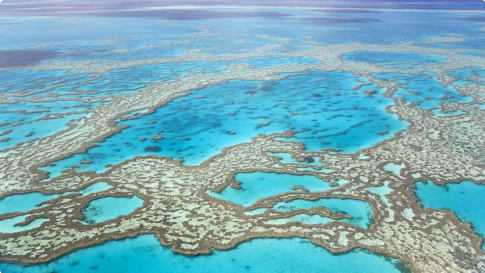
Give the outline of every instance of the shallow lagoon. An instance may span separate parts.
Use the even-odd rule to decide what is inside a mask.
[[[50,220],[49,219],[43,218],[39,218],[34,220],[26,225],[20,226],[22,225],[17,225],[19,224],[26,220],[27,217],[31,215],[28,214],[26,215],[22,215],[5,219],[1,220],[0,221],[0,234],[7,234],[20,232],[25,231],[39,227],[42,223],[43,223]]]
[[[407,103],[417,102],[420,104],[415,107],[424,109],[428,109],[436,107],[440,107],[440,103],[448,101],[467,102],[471,102],[473,98],[466,96],[462,96],[452,86],[444,86],[439,83],[438,79],[435,78],[432,73],[425,73],[417,75],[393,73],[387,73],[383,74],[374,74],[375,77],[385,80],[387,79],[391,79],[402,84],[395,92],[393,97],[398,98],[404,98]]]
[[[330,198],[328,199],[319,199],[314,201],[308,200],[295,200],[288,202],[282,202],[275,204],[274,209],[285,212],[300,209],[308,209],[314,207],[325,207],[336,213],[344,213],[350,215],[352,219],[343,219],[335,220],[328,218],[330,222],[337,221],[346,223],[356,225],[362,228],[368,228],[372,221],[372,209],[369,204],[363,201],[351,199]],[[304,220],[299,222],[307,223]]]
[[[15,212],[25,212],[40,207],[41,203],[50,200],[54,199],[58,197],[74,193],[78,193],[84,196],[94,193],[104,191],[112,187],[107,182],[97,182],[77,192],[67,192],[60,194],[44,194],[39,192],[35,192],[22,194],[16,194],[7,196],[0,200],[0,215],[3,214]]]
[[[75,252],[47,265],[27,268],[14,265],[0,264],[0,270],[7,272],[84,272],[99,269],[104,272],[140,272],[139,264],[146,265],[146,271],[179,272],[183,271],[204,272],[224,271],[229,272],[268,272],[268,270],[276,272],[294,271],[315,272],[335,272],[334,268],[341,268],[343,272],[396,272],[389,264],[373,255],[360,252],[353,252],[340,256],[332,256],[321,248],[316,249],[306,241],[294,239],[286,240],[256,240],[242,245],[233,251],[217,252],[215,256],[191,258],[173,254],[170,250],[163,248],[163,253],[157,251],[161,248],[157,240],[150,236],[141,236],[138,238],[108,243],[104,245]],[[424,36],[459,32],[466,33],[475,26],[470,22],[460,23],[459,19],[443,20],[444,14],[412,12],[401,13],[393,12],[381,12],[373,14],[352,14],[338,15],[348,19],[349,25],[326,24],[324,31],[313,31],[319,20],[313,20],[295,27],[295,22],[289,20],[241,19],[232,25],[238,29],[228,28],[225,21],[222,25],[218,19],[205,24],[218,26],[212,31],[222,33],[217,28],[233,33],[214,42],[213,36],[190,45],[194,48],[202,48],[207,52],[219,53],[224,52],[239,52],[243,49],[259,47],[269,42],[264,38],[256,44],[253,37],[243,47],[234,37],[243,36],[254,37],[253,31],[270,35],[303,38],[308,35],[312,35],[309,39],[320,41],[324,43],[360,42],[369,43],[381,42],[385,43],[417,40]],[[187,46],[159,45],[154,51],[142,45],[158,43],[163,38],[170,40],[181,40],[186,38],[180,34],[194,33],[191,29],[174,25],[161,31],[158,25],[154,27],[143,19],[133,19],[121,29],[119,18],[99,19],[95,22],[98,26],[94,32],[91,24],[87,26],[82,18],[72,18],[61,23],[37,18],[33,23],[39,26],[33,29],[28,21],[18,20],[16,28],[7,23],[0,27],[10,41],[3,43],[2,48],[17,45],[33,47],[43,44],[58,42],[58,45],[48,47],[69,51],[81,50],[89,53],[77,57],[90,60],[94,57],[122,60],[138,59],[142,56],[153,57],[171,54],[182,54]],[[186,164],[197,164],[217,152],[224,146],[236,143],[240,140],[248,140],[252,133],[258,133],[263,130],[248,130],[244,127],[246,134],[239,132],[234,135],[219,134],[225,142],[218,146],[203,140],[187,141],[185,147],[178,142],[174,145],[158,142],[137,144],[137,139],[115,142],[113,146],[96,151],[89,155],[96,159],[94,164],[84,169],[102,170],[105,163],[114,163],[138,154],[143,154],[147,146],[160,146],[160,152],[155,153],[186,159]],[[109,52],[95,53],[95,49],[105,49],[111,40],[76,43],[71,45],[64,44],[65,40],[76,40],[80,37],[95,39],[116,39],[120,41],[113,46],[112,50],[133,49],[129,54],[113,54]],[[364,26],[356,22],[359,17],[366,17],[377,20]],[[347,150],[346,141],[353,138],[344,139],[338,136],[333,136],[340,146]],[[62,37],[57,35],[59,26],[71,29]],[[311,144],[311,137],[305,136],[304,131],[299,133],[300,140]],[[142,131],[138,129],[130,132],[142,132],[150,136],[158,129],[150,131]],[[199,144],[206,145],[207,154],[197,148]],[[288,128],[282,125],[282,128],[268,127],[268,132]],[[239,261],[241,256],[248,259],[235,265],[230,261]],[[60,169],[83,160],[75,161],[57,167]],[[39,27],[43,28],[42,35],[34,35]],[[147,118],[141,126],[146,128],[151,116]],[[245,245],[249,245],[246,252],[238,250]],[[335,17],[329,11],[324,17]],[[484,43],[480,42],[475,45],[481,49]],[[132,33],[137,33],[137,39],[132,39]],[[311,263],[301,262],[306,260],[319,261]],[[173,141],[168,136],[164,134],[165,140]],[[200,25],[200,21],[194,21],[194,26]],[[314,12],[314,16],[320,16],[321,12]],[[359,139],[358,146],[366,141]],[[122,147],[125,143],[132,143],[127,147]],[[160,118],[169,112],[162,112]],[[359,131],[356,135],[366,135]],[[17,78],[30,78],[29,75]],[[17,31],[24,28],[29,31]],[[207,129],[200,125],[200,130]],[[173,151],[170,146],[177,146]],[[113,94],[122,91],[114,90]],[[352,146],[349,150],[358,148]]]
[[[120,216],[127,215],[143,205],[143,200],[135,195],[131,197],[105,197],[93,200],[88,205],[82,212],[85,218],[81,223],[86,224],[93,224],[102,222],[114,219]]]
[[[184,159],[184,164],[191,165],[198,164],[219,152],[225,147],[247,141],[260,133],[269,134],[291,130],[295,130],[295,137],[288,140],[303,142],[308,150],[320,150],[326,147],[340,148],[344,152],[354,152],[390,137],[396,132],[405,128],[406,123],[387,113],[384,109],[393,102],[380,96],[383,91],[372,85],[353,90],[361,81],[348,73],[337,71],[328,72],[312,71],[291,76],[279,81],[243,81],[237,80],[197,90],[191,95],[178,98],[151,114],[145,115],[138,119],[125,121],[120,124],[131,126],[84,153],[72,156],[42,169],[51,172],[51,176],[59,175],[62,169],[66,169],[85,160],[92,160],[93,164],[79,166],[78,171],[87,170],[104,171],[107,163],[114,164],[138,155],[147,155],[152,154]],[[364,92],[374,88],[378,93],[369,98]],[[150,139],[156,135],[162,135],[162,140]],[[141,141],[142,136],[148,140]]]
[[[331,187],[328,183],[314,176],[306,175],[297,175],[273,173],[255,172],[250,173],[240,173],[235,176],[235,180],[239,182],[241,189],[235,189],[229,186],[220,193],[207,192],[213,197],[233,202],[242,206],[249,206],[256,202],[258,199],[272,196],[274,195],[293,191],[292,186],[300,186],[310,191],[324,191],[330,189]]]
[[[109,242],[98,246],[79,250],[46,264],[30,266],[26,267],[18,264],[0,264],[0,271],[7,273],[45,273],[56,272],[60,273],[83,272],[102,272],[106,273],[133,272],[143,273],[162,272],[172,273],[183,272],[211,273],[216,272],[243,272],[254,273],[283,272],[356,273],[387,273],[410,272],[404,265],[397,260],[357,249],[342,255],[334,255],[322,248],[312,244],[307,240],[295,238],[289,239],[256,239],[241,244],[232,250],[224,251],[216,251],[211,255],[206,255],[191,257],[173,253],[170,248],[162,247],[154,235],[143,235],[135,238]]]
[[[463,221],[470,222],[477,233],[483,237],[485,237],[485,219],[483,211],[483,205],[485,202],[485,186],[468,181],[463,181],[459,183],[448,184],[445,186],[440,186],[429,181],[427,184],[420,182],[416,183],[416,193],[419,200],[424,208],[447,209],[452,211]]]

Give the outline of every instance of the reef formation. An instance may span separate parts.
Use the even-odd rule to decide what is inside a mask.
[[[279,42],[245,54],[205,54],[195,49],[182,55],[116,62],[63,60],[34,64],[22,68],[41,71],[66,70],[73,75],[80,73],[102,74],[114,69],[153,64],[180,62],[220,62],[235,61],[253,57],[310,57],[318,62],[310,64],[284,64],[259,68],[240,63],[229,64],[226,70],[212,74],[192,73],[177,77],[172,81],[155,83],[138,92],[102,97],[78,98],[79,103],[104,102],[96,108],[66,114],[84,113],[88,115],[69,123],[68,128],[49,136],[30,140],[0,151],[0,200],[10,195],[37,192],[48,194],[63,194],[30,211],[1,214],[0,220],[28,214],[22,225],[26,225],[38,219],[47,219],[36,228],[11,234],[0,234],[0,261],[35,263],[46,262],[77,249],[142,234],[155,234],[163,245],[170,246],[175,252],[193,255],[210,253],[214,249],[229,249],[246,240],[269,237],[302,237],[335,253],[342,253],[355,248],[367,249],[399,259],[414,272],[481,272],[485,266],[485,254],[481,246],[482,239],[469,224],[461,221],[449,210],[422,209],[413,190],[415,182],[430,180],[438,184],[452,183],[466,180],[485,184],[485,139],[484,110],[474,105],[485,105],[485,86],[475,82],[458,85],[450,72],[469,67],[485,69],[485,57],[461,54],[472,50],[434,47],[409,43],[386,45],[359,44],[323,45],[313,44],[302,50],[286,52],[277,50],[285,47],[287,39],[272,37],[263,38]],[[292,73],[299,73],[311,70],[331,71],[338,70],[349,72],[385,89],[384,96],[395,102],[386,111],[409,123],[407,128],[384,141],[353,154],[339,153],[331,149],[308,151],[303,144],[280,139],[294,135],[291,130],[269,135],[260,135],[247,142],[224,148],[222,152],[194,167],[168,157],[138,156],[110,167],[103,173],[66,171],[62,175],[47,179],[47,174],[39,169],[53,162],[87,150],[95,144],[123,129],[116,122],[149,114],[174,99],[193,93],[206,86],[219,84],[232,80],[280,80]],[[460,111],[458,115],[438,116],[433,114],[433,109],[422,109],[393,95],[401,84],[398,80],[377,78],[374,74],[389,73],[389,67],[371,63],[343,60],[343,55],[358,51],[437,54],[443,57],[444,62],[423,64],[417,68],[393,67],[393,73],[420,75],[432,71],[441,85],[454,87],[462,96],[472,97],[470,102],[441,102],[441,113]],[[281,173],[297,175],[312,175],[332,184],[332,189],[315,193],[301,187],[289,192],[263,198],[246,207],[213,197],[207,192],[220,192],[228,186],[238,188],[238,183],[234,178],[236,174],[252,172]],[[298,222],[276,223],[272,221],[303,214],[318,215],[336,220],[351,216],[322,208],[315,208],[280,211],[273,208],[279,202],[297,200],[316,200],[324,198],[356,199],[368,203],[373,210],[371,226],[367,229],[339,221],[322,224],[306,224]],[[82,210],[93,200],[108,196],[115,197],[138,196],[144,204],[131,213],[108,221],[86,225],[80,222],[83,218]],[[64,100],[55,94],[41,95],[55,85],[37,93],[34,99],[28,91],[0,95],[1,104],[35,101],[46,102]],[[101,181],[109,184],[112,188],[87,195],[75,193]],[[283,163],[276,153],[290,154],[296,163]],[[430,43],[462,41],[429,36]],[[383,195],[373,193],[372,188],[387,187],[390,193]],[[314,158],[324,164],[324,172],[312,166]],[[262,208],[267,208],[263,213],[250,213]],[[335,183],[342,180],[349,181],[344,184]],[[155,146],[148,149],[160,150]]]

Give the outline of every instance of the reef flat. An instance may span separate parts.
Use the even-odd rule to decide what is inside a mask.
[[[466,37],[454,38],[435,36],[424,37],[421,42],[404,42],[380,45],[356,42],[333,44],[318,43],[308,38],[294,39],[268,35],[258,37],[263,40],[259,46],[244,53],[216,54],[193,48],[177,56],[162,56],[132,60],[74,59],[57,59],[21,66],[22,71],[44,73],[62,71],[64,77],[88,77],[94,80],[118,69],[129,69],[152,65],[199,63],[218,63],[209,73],[195,70],[176,73],[166,80],[157,79],[133,88],[134,92],[105,94],[99,89],[62,93],[58,89],[68,85],[71,80],[62,80],[52,85],[31,90],[15,88],[0,95],[1,105],[74,101],[91,107],[44,116],[36,119],[61,119],[69,115],[80,114],[55,133],[19,142],[0,151],[0,202],[15,195],[39,193],[53,197],[42,197],[41,206],[0,214],[0,221],[22,216],[18,226],[27,226],[36,221],[40,224],[27,230],[0,233],[0,260],[5,262],[40,263],[50,261],[75,250],[115,240],[153,233],[162,245],[171,247],[174,252],[191,255],[208,254],[215,250],[228,250],[245,241],[258,238],[303,238],[334,253],[344,253],[358,248],[393,257],[403,262],[414,272],[481,272],[485,266],[485,253],[481,247],[482,239],[469,223],[463,222],[450,210],[425,209],[419,203],[414,190],[416,181],[432,181],[437,184],[455,183],[465,180],[485,185],[485,126],[484,122],[485,86],[480,79],[480,71],[485,71],[485,57],[467,54],[484,51],[456,47],[452,44],[466,41]],[[352,90],[368,97],[381,96],[393,102],[385,107],[386,113],[406,123],[407,127],[390,135],[386,132],[376,132],[389,137],[353,153],[345,153],[334,147],[311,150],[295,137],[299,133],[289,126],[278,132],[250,136],[239,143],[225,147],[200,164],[188,166],[181,160],[162,155],[135,156],[119,163],[109,164],[100,172],[66,169],[56,176],[49,176],[42,168],[85,151],[125,129],[118,124],[125,120],[137,120],[180,98],[193,95],[207,87],[238,80],[270,82],[283,80],[310,71],[344,71],[363,81]],[[238,175],[251,173],[281,174],[316,178],[326,186],[311,188],[311,181],[296,183],[292,189],[268,195],[243,205],[216,197],[227,188],[244,190],[245,184],[237,179]],[[143,201],[125,214],[103,221],[89,221],[83,212],[94,202],[112,197],[135,198]],[[353,218],[349,210],[334,210],[324,205],[278,209],[281,204],[304,200],[317,202],[326,199],[355,201],[371,213],[369,223],[358,225],[348,220]],[[413,79],[434,80],[437,85],[448,89],[438,99],[426,94],[428,90],[413,90]],[[401,59],[373,63],[366,59],[343,57],[368,51],[391,59],[400,54],[418,60],[407,64]],[[250,58],[293,58],[294,62],[259,66],[251,63]],[[328,222],[317,223],[297,221],[300,215],[324,217]],[[198,28],[183,44],[211,34],[209,30]],[[466,81],[453,72],[472,67],[476,69]],[[17,73],[20,67],[5,65],[0,73]],[[87,188],[102,182],[110,185],[84,194]],[[383,89],[382,94],[364,87],[370,85]],[[305,45],[294,49],[290,46],[295,40]],[[162,132],[151,140],[163,141]],[[341,95],[339,90],[328,90],[335,96]],[[304,62],[297,58],[310,58],[315,62]],[[414,54],[430,57],[425,62]],[[22,104],[15,112],[27,111]],[[448,43],[439,48],[435,43]],[[407,75],[410,79],[403,79],[398,75]]]

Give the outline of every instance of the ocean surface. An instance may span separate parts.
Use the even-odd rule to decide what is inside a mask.
[[[384,272],[388,273],[411,272],[398,260],[387,257],[375,255],[370,252],[359,250],[354,250],[345,254],[334,255],[322,248],[312,244],[307,240],[295,238],[289,239],[256,239],[241,244],[232,250],[222,251],[216,251],[209,255],[191,257],[173,253],[170,248],[162,247],[154,235],[143,235],[136,238],[110,242],[98,246],[76,251],[52,262],[43,265],[25,266],[14,264],[0,264],[3,272],[14,273],[47,273],[56,272],[60,273],[77,272],[138,272],[142,273],[157,272],[163,273],[190,272],[206,273],[221,272],[285,272],[334,273],[337,267],[339,272],[354,273],[375,273]]]
[[[380,45],[402,43],[462,49],[464,55],[480,55],[484,48],[483,16],[474,12],[373,11],[369,12],[328,11],[279,7],[263,12],[234,13],[231,9],[194,10],[188,17],[176,11],[119,13],[112,11],[96,16],[51,16],[2,14],[0,26],[0,95],[10,102],[0,104],[0,154],[26,142],[33,142],[67,128],[70,123],[89,115],[88,111],[111,101],[113,96],[141,91],[158,82],[174,82],[190,74],[213,74],[228,71],[231,65],[241,64],[257,68],[297,64],[320,64],[315,56],[293,57],[264,56],[247,58],[243,55],[285,41],[284,46],[271,49],[271,53],[285,53],[307,49],[314,43],[326,45],[353,43]],[[406,129],[408,124],[385,110],[397,98],[403,98],[436,115],[444,115],[438,108],[443,101],[471,102],[471,98],[462,96],[450,86],[442,86],[434,70],[419,75],[411,74],[426,64],[440,64],[447,57],[437,54],[361,51],[344,54],[341,60],[375,64],[385,68],[387,72],[373,74],[375,78],[395,80],[402,83],[391,99],[383,97],[384,90],[358,75],[338,69],[329,71],[311,70],[286,75],[279,81],[233,80],[195,90],[191,94],[177,98],[149,114],[139,111],[139,118],[117,123],[127,128],[97,143],[88,150],[41,167],[51,178],[61,175],[64,170],[105,172],[108,164],[117,164],[136,156],[153,155],[181,159],[185,165],[197,166],[220,152],[223,148],[245,142],[258,135],[295,131],[294,137],[283,140],[304,143],[306,151],[320,151],[325,148],[338,148],[340,153],[355,153],[390,138]],[[351,272],[411,272],[398,260],[360,249],[336,255],[303,239],[259,239],[245,242],[230,250],[215,250],[213,254],[191,257],[173,253],[170,248],[162,247],[154,235],[143,235],[77,250],[48,263],[29,266],[0,262],[1,273],[40,272]],[[484,237],[485,225],[481,207],[485,193],[482,186],[467,181],[442,187],[431,183],[418,183],[416,193],[423,207],[453,210],[461,220],[471,222],[477,233]],[[263,198],[292,191],[291,186],[300,185],[311,191],[329,190],[328,183],[313,176],[298,176],[255,172],[235,175],[242,189],[227,188],[211,196],[246,207]],[[369,204],[360,200],[334,198],[311,201],[299,200],[276,204],[273,209],[284,211],[322,206],[334,212],[348,214],[352,218],[336,220],[319,216],[297,215],[274,223],[301,222],[315,225],[339,221],[365,228],[371,225],[373,212]],[[139,197],[133,196],[120,198],[110,197],[92,200],[83,211],[85,225],[107,221],[132,212],[144,203]],[[47,195],[37,192],[7,196],[0,201],[0,214],[28,211],[43,206],[43,202],[71,193]],[[129,62],[164,57],[179,57],[192,50],[205,54],[242,55],[233,60],[186,61],[157,64],[123,65]],[[26,68],[56,62],[80,62],[120,66],[101,73],[62,68],[40,70]],[[12,234],[37,227],[48,219],[38,219],[26,226],[16,226],[30,214],[0,220],[0,234]],[[448,72],[458,79],[457,84],[484,83],[485,71],[470,67]],[[450,43],[443,42],[429,43],[428,36],[447,36],[451,33],[466,40]],[[100,182],[79,192],[86,195],[110,189],[108,183]],[[389,188],[385,187],[373,190],[384,199]],[[278,154],[285,163],[295,163],[291,156]],[[323,173],[325,164],[317,161],[313,166]],[[430,7],[441,6],[431,2]]]

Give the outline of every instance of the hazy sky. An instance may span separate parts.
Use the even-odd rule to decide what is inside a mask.
[[[468,9],[481,10],[485,10],[485,2],[481,0],[372,0],[265,0],[246,0],[242,1],[226,0],[184,0],[180,1],[172,0],[67,0],[5,0],[0,5],[0,12],[4,14],[7,13],[48,14],[93,13],[107,13],[120,12],[132,9],[140,9],[152,7],[159,7],[189,5],[200,6],[231,5],[240,5],[249,6],[254,5],[277,6],[304,6],[327,7],[380,8],[419,9],[459,9],[464,10]]]

